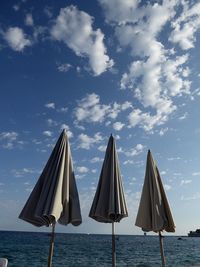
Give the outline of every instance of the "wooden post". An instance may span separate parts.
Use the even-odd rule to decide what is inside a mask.
[[[162,236],[160,231],[159,230],[159,235],[160,249],[161,256],[162,262],[162,267],[166,267],[166,262],[164,254],[163,241],[163,236]]]
[[[116,265],[116,255],[115,240],[115,226],[113,221],[112,223],[112,267],[115,267]]]
[[[55,231],[55,223],[53,223],[52,226],[52,230],[50,243],[49,250],[48,265],[48,267],[51,267],[52,265],[52,261],[54,246]]]

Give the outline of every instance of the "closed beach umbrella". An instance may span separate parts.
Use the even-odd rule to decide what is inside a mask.
[[[116,258],[115,247],[115,243],[114,222],[120,222],[121,219],[128,216],[128,214],[125,200],[122,182],[120,171],[118,158],[116,149],[115,140],[111,134],[108,144],[100,176],[99,181],[96,192],[89,215],[90,217],[99,222],[106,223],[112,223],[112,266],[115,266]]]
[[[54,236],[55,224],[57,222],[63,225],[71,224],[78,226],[82,221],[78,193],[76,185],[69,143],[68,140],[66,130],[63,130],[57,142],[45,167],[25,205],[19,216],[19,218],[28,222],[38,227],[45,226],[52,226],[52,236],[50,246],[48,263],[48,267],[50,267],[52,263],[52,259],[54,242]]]
[[[170,232],[175,232],[175,226],[170,209],[164,189],[158,169],[150,151],[150,149],[148,152],[146,166],[146,172],[140,203],[135,225],[142,228],[144,232],[153,231],[159,234],[160,246],[162,262],[162,266],[166,266],[164,254],[162,237],[161,232],[165,230],[165,231]]]

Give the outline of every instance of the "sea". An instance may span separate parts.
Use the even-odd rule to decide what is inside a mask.
[[[75,234],[70,234],[56,233],[52,267],[112,267],[112,235]],[[46,267],[48,258],[50,238],[49,233],[18,232],[0,231],[0,258],[3,257],[7,258],[9,262],[8,267]],[[158,236],[148,236],[116,235],[116,267],[131,267],[135,266],[140,267],[152,267],[161,266],[161,260]],[[163,239],[167,267],[200,266],[200,238],[196,237],[187,237],[167,236]]]

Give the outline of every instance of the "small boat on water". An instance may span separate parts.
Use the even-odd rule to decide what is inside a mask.
[[[191,231],[188,233],[188,237],[200,237],[200,229],[196,229],[196,231]]]

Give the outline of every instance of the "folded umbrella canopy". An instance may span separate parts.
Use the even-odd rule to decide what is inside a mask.
[[[19,218],[28,222],[38,227],[43,226],[52,226],[52,236],[49,253],[48,266],[50,267],[52,263],[53,248],[54,242],[54,231],[56,222],[65,225],[70,223],[77,226],[82,222],[78,193],[76,185],[69,143],[68,140],[66,130],[63,130],[57,142],[45,167],[25,205],[19,216]]]
[[[116,149],[115,140],[111,134],[108,144],[100,176],[99,181],[96,192],[90,212],[88,216],[99,222],[106,223],[112,223],[112,266],[115,266],[116,257],[115,254],[115,241],[114,226],[114,222],[120,222],[121,219],[128,216],[128,214],[125,200],[122,182],[120,171],[118,158]]]
[[[161,251],[162,265],[164,266],[166,265],[165,260],[161,232],[164,230],[168,232],[175,232],[175,225],[173,219],[167,199],[158,169],[150,151],[150,149],[148,152],[146,166],[146,172],[140,203],[135,225],[142,228],[142,230],[146,232],[150,231],[159,232],[160,247]]]

